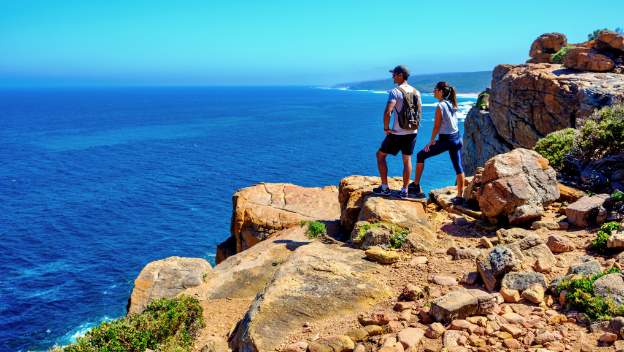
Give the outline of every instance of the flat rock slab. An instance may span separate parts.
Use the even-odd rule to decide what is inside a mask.
[[[142,269],[134,284],[128,307],[128,314],[141,313],[151,301],[161,298],[172,298],[185,289],[201,285],[205,276],[213,275],[211,265],[204,259],[196,258],[170,257],[165,259],[151,262]]]
[[[486,315],[490,313],[496,305],[496,297],[484,291],[476,289],[458,289],[436,299],[431,302],[430,314],[434,317],[436,321],[445,322],[449,322],[456,319],[462,319],[474,315]]]
[[[302,324],[307,323],[317,326],[322,325],[325,318],[340,315],[356,315],[358,311],[365,310],[375,303],[390,296],[390,291],[378,277],[379,265],[363,260],[361,251],[316,241],[300,247],[283,263],[265,289],[255,299],[244,318],[233,333],[230,344],[233,349],[241,351],[272,351],[286,341],[288,337],[300,331]]]
[[[543,274],[534,272],[511,272],[506,274],[502,281],[502,287],[514,290],[523,291],[529,288],[532,284],[537,284],[541,285],[545,289],[547,286],[545,277]]]
[[[599,224],[605,221],[607,214],[603,206],[605,201],[610,197],[606,194],[598,194],[600,195],[589,196],[585,196],[568,206],[565,210],[568,222],[578,227],[587,227],[593,224]]]
[[[340,217],[340,206],[338,200],[338,189],[334,186],[318,188],[313,187],[309,188],[286,183],[262,183],[236,191],[233,197],[233,208],[231,234],[234,240],[220,246],[217,255],[217,262],[224,260],[230,252],[238,253],[282,230],[300,225],[302,221],[311,221],[315,220],[328,222],[337,221]],[[225,248],[234,245],[236,249]]]

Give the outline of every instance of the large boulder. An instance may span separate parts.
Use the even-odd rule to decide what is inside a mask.
[[[607,72],[613,70],[615,66],[615,62],[607,56],[600,53],[593,49],[580,47],[576,47],[569,50],[565,56],[563,63],[565,67],[576,70],[598,72]]]
[[[219,263],[233,253],[238,253],[249,248],[261,241],[284,229],[295,226],[300,226],[302,221],[316,220],[328,222],[337,221],[340,217],[340,206],[338,202],[338,189],[333,186],[318,188],[310,188],[289,184],[279,184],[263,183],[250,187],[244,188],[235,193],[233,197],[233,210],[231,228],[231,235],[233,239],[229,239],[220,245],[217,251],[217,262]]]
[[[462,166],[466,175],[474,175],[477,167],[484,164],[487,160],[496,155],[505,153],[512,149],[512,145],[499,136],[495,126],[492,121],[489,111],[483,111],[473,106],[468,113],[464,122],[464,129],[462,155]]]
[[[374,196],[369,196],[363,201],[359,215],[357,219],[359,224],[363,223],[374,224],[391,224],[406,229],[408,233],[404,247],[409,250],[414,251],[427,251],[431,249],[435,239],[435,234],[425,212],[425,206],[424,202],[419,202],[400,200]]]
[[[358,219],[362,205],[366,198],[372,194],[372,189],[380,185],[382,180],[378,177],[353,175],[342,179],[339,186],[339,193],[338,198],[340,206],[340,222],[341,226],[345,232],[350,233],[353,229]],[[398,178],[388,178],[389,186],[394,189],[399,189],[402,185],[402,181]]]
[[[504,218],[512,224],[525,223],[540,218],[543,212],[543,206],[559,198],[559,191],[555,170],[549,166],[547,160],[534,151],[519,148],[507,153],[495,156],[486,162],[483,173],[478,181],[482,186],[477,192],[477,201],[484,215],[489,218]]]
[[[245,316],[231,336],[230,345],[236,351],[271,351],[287,341],[289,337],[300,332],[301,326],[306,322],[320,329],[325,324],[332,324],[325,319],[337,315],[356,315],[358,311],[367,309],[373,304],[390,296],[390,292],[378,277],[380,265],[362,259],[362,251],[334,245],[324,244],[318,241],[299,247],[279,268],[265,289],[259,293]]]
[[[128,314],[141,313],[151,301],[161,298],[172,298],[176,296],[181,292],[188,288],[199,286],[203,283],[204,278],[212,275],[212,270],[211,266],[205,259],[197,258],[171,257],[164,259],[151,262],[142,269],[139,275],[135,280],[133,289],[128,304]]]
[[[596,40],[596,47],[600,49],[607,50],[615,50],[624,53],[624,35],[613,31],[604,30],[598,33]]]
[[[541,35],[532,43],[529,54],[531,58],[528,62],[533,63],[552,63],[552,55],[554,54],[562,48],[567,45],[567,38],[564,34],[558,33],[546,33]]]
[[[512,147],[533,148],[536,142],[551,132],[570,127],[577,127],[597,109],[624,101],[624,75],[609,72],[601,73],[567,70],[556,64],[526,64],[522,65],[498,65],[493,72],[489,114],[473,112],[465,121],[463,164],[469,174],[496,153]]]

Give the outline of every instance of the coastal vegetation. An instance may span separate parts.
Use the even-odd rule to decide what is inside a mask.
[[[593,40],[597,39],[598,36],[601,31],[606,31],[610,29],[604,28],[602,29],[598,29],[588,34],[588,40]],[[619,27],[614,29],[614,32],[621,34],[624,34],[624,28]]]
[[[616,222],[610,222],[602,225],[597,233],[596,237],[591,243],[591,247],[598,252],[603,253],[607,251],[607,242],[613,231],[616,231],[620,229],[620,225]]]
[[[575,47],[571,45],[567,45],[558,50],[552,57],[552,61],[553,63],[562,64],[566,55],[570,49],[571,49]]]
[[[580,129],[569,128],[553,132],[544,137],[537,142],[534,149],[548,160],[554,168],[560,170],[565,156],[569,154],[574,157],[581,160],[594,160],[603,158],[609,155],[613,155],[624,150],[624,104],[603,108],[597,111],[584,122]]]
[[[586,314],[589,319],[596,320],[607,320],[614,316],[619,316],[624,315],[624,306],[616,303],[613,299],[607,298],[597,295],[594,291],[594,284],[596,280],[606,275],[614,273],[622,273],[619,268],[613,267],[602,272],[591,276],[585,276],[573,278],[565,278],[558,284],[556,290],[557,294],[564,293],[566,302],[569,308],[575,309]]]
[[[151,302],[141,314],[132,314],[124,318],[103,323],[87,332],[85,336],[78,338],[76,342],[64,347],[56,347],[51,352],[93,352],[97,351],[116,352],[141,352],[149,349],[167,352],[183,352],[191,350],[193,340],[200,329],[204,327],[204,323],[202,315],[202,308],[197,299],[185,296],[172,299],[158,299]]]
[[[326,234],[327,232],[326,225],[323,223],[319,221],[303,221],[301,226],[307,226],[307,227],[305,232],[309,239],[314,239]]]

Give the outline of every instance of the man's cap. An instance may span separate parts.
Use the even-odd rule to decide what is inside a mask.
[[[405,77],[410,75],[408,68],[404,65],[398,65],[388,72],[390,72],[394,74],[396,74],[402,73],[404,76]]]

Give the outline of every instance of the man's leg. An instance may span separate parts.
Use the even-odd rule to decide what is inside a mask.
[[[388,171],[386,159],[387,154],[379,150],[378,150],[376,154],[378,168],[382,184],[383,185],[388,185],[388,181],[387,177]]]
[[[407,189],[408,186],[410,182],[410,178],[412,170],[412,168],[411,155],[402,155],[403,163],[403,189]]]

